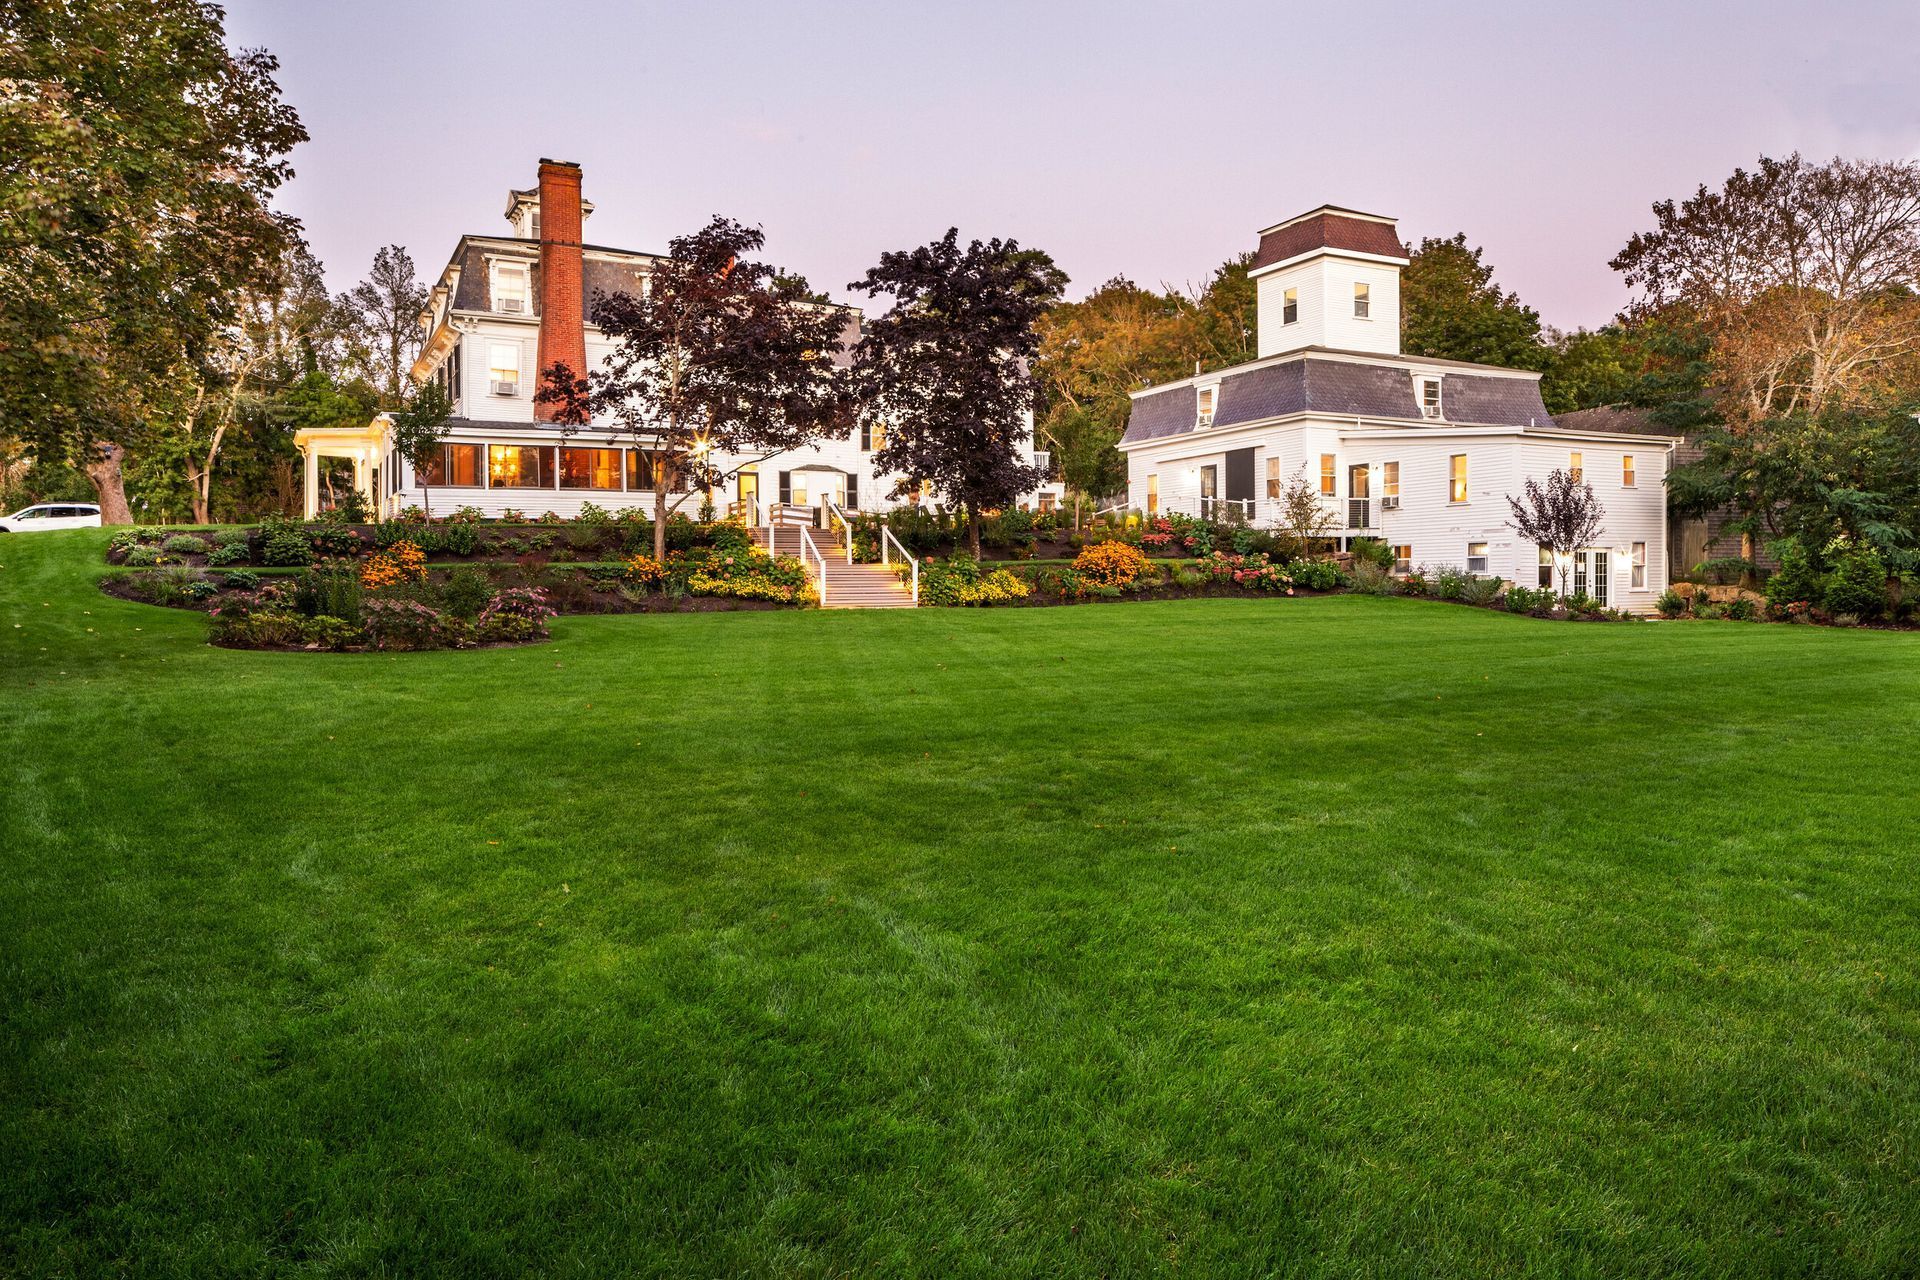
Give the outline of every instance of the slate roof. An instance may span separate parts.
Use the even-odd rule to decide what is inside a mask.
[[[1290,359],[1223,371],[1212,430],[1294,413],[1397,420],[1420,425],[1553,426],[1535,379],[1473,371],[1484,367],[1411,359],[1394,363],[1360,362],[1315,357],[1310,350]],[[1123,444],[1179,436],[1196,429],[1197,391],[1190,381],[1134,397]],[[1445,422],[1438,424],[1420,415],[1411,369],[1435,367],[1440,368]]]
[[[1398,258],[1407,257],[1393,223],[1376,221],[1371,218],[1348,216],[1344,211],[1328,208],[1262,233],[1253,268],[1257,270],[1319,248],[1341,249]]]

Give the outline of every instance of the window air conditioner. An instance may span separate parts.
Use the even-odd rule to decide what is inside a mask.
[[[517,381],[496,381],[491,382],[492,394],[503,396],[514,396],[518,394],[518,386]]]
[[[516,298],[505,298],[500,301],[500,310],[505,313],[522,313],[525,307],[524,300]]]
[[[1398,510],[1400,507],[1400,497],[1389,496],[1381,498],[1381,506],[1382,510]]]
[[[1197,425],[1201,428],[1210,427],[1213,423],[1215,415],[1211,412],[1200,412],[1197,418]]]
[[[1431,419],[1439,419],[1441,415],[1440,406],[1436,405],[1425,405],[1423,407],[1424,417]]]

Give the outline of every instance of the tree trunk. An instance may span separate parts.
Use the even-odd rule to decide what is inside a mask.
[[[1750,590],[1758,587],[1755,558],[1756,554],[1753,535],[1750,529],[1742,531],[1741,540],[1741,556],[1746,563],[1742,571],[1740,585]]]
[[[672,477],[665,465],[656,467],[655,480],[654,559],[664,566],[666,557],[667,486],[672,482]]]
[[[103,525],[125,525],[133,523],[125,492],[122,466],[125,452],[123,447],[111,441],[97,440],[92,442],[84,469],[95,490],[100,505]]]
[[[973,505],[969,503],[968,512],[969,531],[968,535],[971,554],[977,562],[981,556],[981,527],[979,515]]]

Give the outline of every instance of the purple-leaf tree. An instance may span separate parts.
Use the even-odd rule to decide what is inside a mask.
[[[1530,477],[1525,481],[1522,498],[1508,497],[1513,519],[1506,523],[1524,539],[1550,550],[1561,578],[1561,596],[1567,596],[1573,555],[1596,541],[1603,531],[1604,510],[1590,485],[1562,468],[1551,472],[1544,485]]]
[[[968,513],[970,549],[979,556],[981,513],[1006,506],[1041,482],[1044,474],[1024,459],[1035,386],[1028,367],[1038,348],[1035,322],[1058,301],[1068,279],[1047,254],[1001,239],[959,247],[955,229],[941,239],[917,249],[889,253],[850,289],[892,298],[892,307],[869,325],[855,351],[855,378],[865,414],[885,425],[884,446],[874,454],[875,469],[900,475],[891,497],[918,493],[924,484]]]
[[[668,255],[651,263],[647,287],[640,294],[595,292],[588,317],[616,345],[600,370],[576,371],[557,363],[542,371],[535,401],[554,405],[564,433],[604,424],[645,460],[654,494],[654,555],[664,560],[667,517],[694,492],[710,490],[735,473],[772,455],[852,431],[854,420],[848,378],[833,358],[842,352],[848,311],[821,302],[775,268],[746,258],[765,243],[760,229],[716,217],[700,232],[671,241]]]

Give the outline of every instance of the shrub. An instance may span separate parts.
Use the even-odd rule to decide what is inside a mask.
[[[1209,579],[1204,575],[1189,569],[1179,569],[1174,575],[1174,584],[1185,589],[1193,589],[1205,585]]]
[[[261,580],[260,575],[249,570],[238,569],[225,571],[221,576],[222,583],[228,590],[243,591],[251,591],[259,587]]]
[[[218,566],[247,563],[249,556],[249,550],[246,541],[228,542],[215,545],[208,554],[207,563],[211,566]]]
[[[563,533],[568,547],[571,551],[578,553],[590,552],[598,548],[608,535],[604,520],[598,523],[594,522],[582,523],[578,521],[568,526]]]
[[[1378,596],[1394,595],[1397,591],[1397,584],[1387,569],[1370,560],[1356,557],[1351,578],[1352,589],[1357,593]]]
[[[149,598],[155,603],[166,605],[194,599],[189,590],[201,580],[198,571],[188,566],[175,565],[147,577],[146,582]]]
[[[1744,621],[1754,620],[1757,611],[1753,601],[1749,597],[1741,596],[1727,603],[1724,610],[1725,616],[1731,620]]]
[[[336,519],[324,519],[306,524],[304,530],[312,547],[319,553],[326,556],[358,556],[364,547],[363,541],[357,533]]]
[[[442,518],[446,524],[470,525],[476,525],[486,518],[480,508],[468,505],[460,507],[450,514]]]
[[[165,551],[178,555],[204,555],[212,549],[208,541],[195,535],[182,533],[169,536],[162,545]]]
[[[1504,584],[1501,579],[1490,577],[1471,577],[1462,589],[1462,598],[1467,604],[1484,607],[1492,605],[1499,598]]]
[[[1106,541],[1087,548],[1076,557],[1073,567],[1079,576],[1091,584],[1121,587],[1129,584],[1150,570],[1147,558],[1138,548],[1116,541]]]
[[[1770,608],[1783,611],[1796,602],[1815,603],[1824,599],[1824,581],[1813,562],[1812,556],[1798,538],[1788,536],[1773,543],[1768,548],[1779,566],[1765,584],[1765,595]]]
[[[402,540],[370,557],[360,569],[361,584],[367,591],[424,581],[427,575],[425,554],[415,543]]]
[[[212,536],[212,541],[216,547],[239,546],[245,547],[250,543],[251,531],[244,527],[228,527],[217,530]]]
[[[1507,611],[1517,614],[1525,614],[1530,612],[1536,607],[1537,597],[1544,594],[1551,598],[1551,593],[1519,586],[1515,586],[1508,589],[1503,598],[1502,602]]]
[[[1584,593],[1576,593],[1564,602],[1570,615],[1585,618],[1596,618],[1604,614],[1605,608],[1599,601]]]
[[[1321,557],[1293,561],[1286,568],[1294,584],[1309,590],[1320,591],[1330,591],[1341,585],[1342,575],[1334,559]]]
[[[1655,607],[1662,617],[1671,619],[1683,616],[1687,610],[1687,600],[1669,586],[1657,599]]]
[[[451,573],[442,591],[441,597],[446,611],[457,618],[474,619],[493,597],[493,587],[484,574],[471,566],[461,566]]]
[[[313,542],[298,523],[279,519],[263,521],[260,563],[271,566],[296,567],[309,565],[314,559]]]
[[[364,622],[369,644],[378,649],[421,649],[441,647],[462,636],[468,629],[449,622],[440,612],[421,602],[409,599],[376,599],[365,603]]]
[[[1750,561],[1740,557],[1721,557],[1701,562],[1694,566],[1694,575],[1707,583],[1726,585],[1737,582],[1752,572],[1754,567]]]
[[[1409,571],[1401,580],[1403,591],[1410,596],[1422,596],[1427,594],[1430,586],[1427,567],[1423,565]]]
[[[1827,548],[1832,571],[1826,584],[1823,600],[1825,608],[1837,616],[1844,613],[1867,619],[1878,617],[1886,610],[1888,573],[1884,561],[1874,549],[1852,540],[1837,540]]]
[[[660,585],[664,580],[666,575],[664,567],[649,554],[635,554],[625,561],[625,574],[628,580],[638,585],[651,588]]]
[[[612,518],[612,513],[590,501],[583,501],[574,519],[576,524],[600,526],[608,524]]]
[[[533,587],[514,587],[499,592],[477,616],[483,638],[500,639],[512,633],[518,638],[539,638],[547,635],[546,621],[555,615],[544,591]]]
[[[300,612],[310,617],[331,617],[350,623],[357,623],[360,617],[363,586],[357,564],[350,560],[329,557],[318,562],[302,575],[295,593],[295,601]]]
[[[162,563],[162,555],[155,547],[143,545],[133,545],[126,550],[123,564],[135,567],[150,567]]]
[[[1472,577],[1463,568],[1445,564],[1435,571],[1430,590],[1435,597],[1444,600],[1461,600]]]
[[[1266,555],[1272,552],[1275,546],[1275,539],[1272,533],[1249,526],[1236,526],[1231,530],[1230,541],[1235,553],[1241,555]]]

